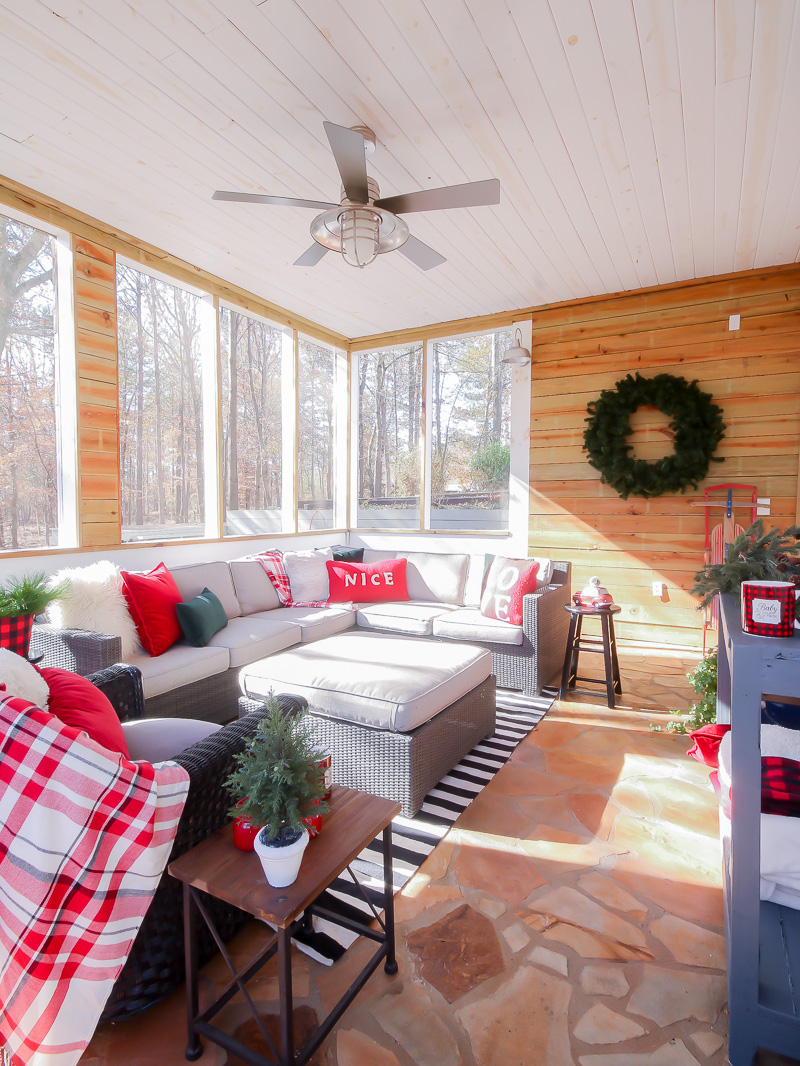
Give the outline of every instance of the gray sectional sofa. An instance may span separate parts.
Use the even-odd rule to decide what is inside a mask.
[[[483,617],[478,606],[485,567],[484,556],[450,553],[391,552],[365,549],[364,562],[406,557],[409,601],[350,606],[333,604],[317,608],[283,607],[262,565],[253,557],[169,567],[185,602],[209,587],[220,599],[228,617],[228,625],[213,636],[207,647],[195,648],[181,641],[157,658],[142,652],[128,659],[142,671],[146,716],[178,716],[224,722],[236,717],[240,669],[294,645],[320,640],[356,626],[374,631],[468,642],[490,650],[497,684],[538,696],[543,685],[556,681],[562,667],[569,619],[564,607],[570,600],[570,563],[555,561],[550,583],[523,598],[523,625],[517,626]],[[34,626],[30,655],[44,654],[44,665],[58,665],[86,675],[120,660],[119,637],[73,630],[67,631],[44,624]]]

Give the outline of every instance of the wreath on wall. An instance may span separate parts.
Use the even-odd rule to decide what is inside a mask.
[[[722,409],[714,403],[711,394],[701,391],[696,382],[665,373],[646,379],[637,372],[618,381],[613,389],[603,390],[598,399],[588,404],[587,428],[584,433],[584,448],[588,455],[590,464],[600,472],[602,482],[609,484],[626,500],[630,495],[651,497],[695,487],[707,475],[710,463],[723,461],[713,455],[725,432]],[[635,458],[629,454],[632,447],[628,440],[632,430],[630,419],[633,412],[641,405],[654,406],[670,417],[669,427],[674,435],[674,453],[652,462]]]

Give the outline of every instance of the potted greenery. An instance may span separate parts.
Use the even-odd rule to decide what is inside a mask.
[[[230,811],[232,816],[245,818],[262,828],[255,838],[255,850],[261,861],[268,883],[273,887],[286,887],[295,881],[310,836],[302,820],[310,815],[323,813],[329,809],[322,799],[327,791],[315,744],[309,733],[306,710],[287,715],[272,693],[266,703],[266,715],[259,724],[255,734],[246,743],[245,750],[234,758],[238,766],[227,780],[226,786],[238,802]]]
[[[792,526],[782,532],[775,528],[765,533],[762,519],[758,519],[745,531],[735,538],[729,545],[724,562],[707,566],[695,574],[695,583],[690,592],[702,598],[698,609],[707,607],[718,592],[733,594],[739,601],[742,581],[787,581],[800,585],[800,526]]]
[[[48,604],[63,594],[64,584],[53,585],[43,572],[36,572],[19,577],[13,576],[0,586],[0,647],[4,647],[24,657],[28,656],[32,626],[35,615],[42,613]]]

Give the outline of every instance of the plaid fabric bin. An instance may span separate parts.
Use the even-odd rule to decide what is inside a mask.
[[[28,657],[34,614],[0,618],[0,646],[26,658]]]

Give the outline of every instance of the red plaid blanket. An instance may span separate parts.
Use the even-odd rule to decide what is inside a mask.
[[[188,775],[182,767],[131,762],[104,749],[81,732],[18,697],[0,698],[0,1044],[13,1066],[72,1066],[80,1059],[133,942],[166,863],[188,789]]]
[[[800,817],[800,763],[794,760],[775,756],[764,756],[762,760],[762,813]]]
[[[324,607],[328,605],[327,601],[296,601],[292,599],[290,581],[283,560],[283,551],[275,549],[266,551],[255,556],[267,574],[274,587],[282,606],[289,607]]]

